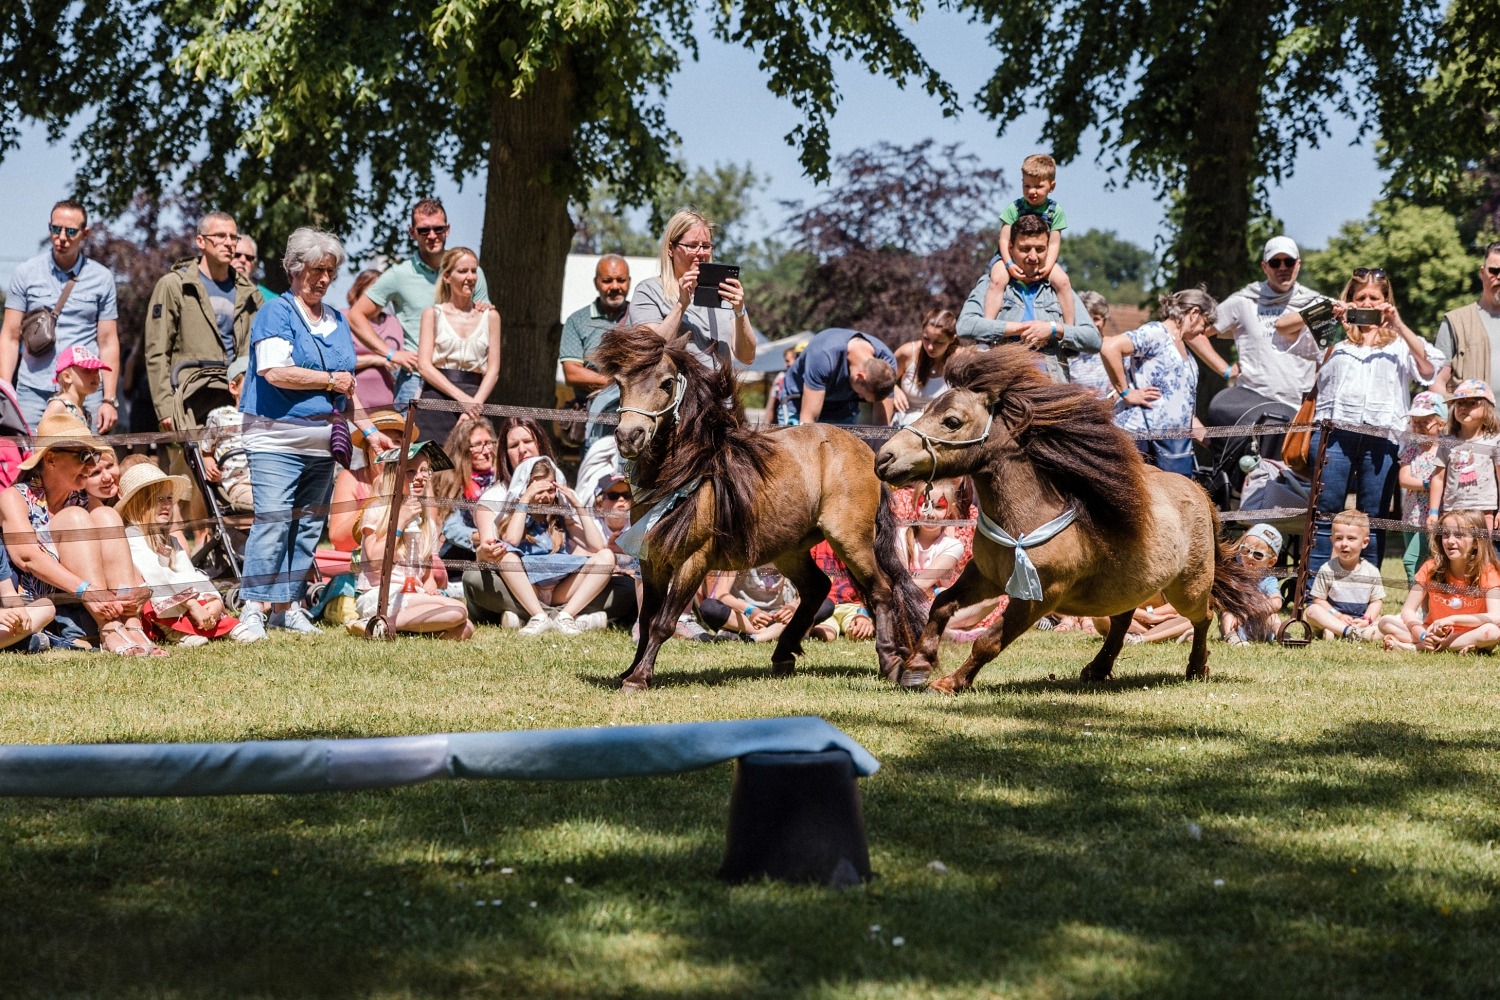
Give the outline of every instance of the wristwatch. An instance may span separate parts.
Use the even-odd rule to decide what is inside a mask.
[[[118,401],[117,397],[107,396],[102,398],[102,403],[118,408]]]

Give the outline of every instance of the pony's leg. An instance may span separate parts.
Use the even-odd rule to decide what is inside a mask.
[[[687,559],[668,579],[664,587],[655,574],[645,575],[640,637],[635,662],[622,678],[622,692],[629,693],[643,691],[648,687],[654,674],[654,662],[660,647],[673,635],[678,618],[690,603],[694,594],[706,575],[706,559],[698,554]]]
[[[1083,681],[1099,681],[1107,679],[1111,676],[1114,663],[1124,643],[1125,637],[1129,630],[1134,614],[1133,609],[1110,617],[1109,631],[1100,650],[1080,674]],[[1195,625],[1195,643],[1201,635]]]
[[[799,602],[796,610],[780,634],[772,654],[772,674],[776,676],[790,675],[794,669],[796,656],[804,654],[803,641],[814,617],[830,591],[830,580],[812,558],[809,551],[799,550],[782,555],[774,564],[796,586]]]
[[[1052,609],[1054,602],[1013,600],[1002,614],[1001,620],[973,642],[968,659],[955,672],[932,682],[930,690],[940,693],[955,694],[969,690],[979,670],[1021,635],[1025,634],[1037,621]]]
[[[1206,678],[1209,674],[1207,641],[1212,621],[1211,616],[1206,613],[1201,620],[1193,621],[1193,641],[1186,672],[1186,676],[1189,680]]]
[[[987,580],[971,560],[951,587],[939,593],[931,608],[927,622],[916,645],[916,650],[904,666],[903,683],[910,677],[922,684],[937,669],[941,636],[949,621],[959,609],[971,606],[998,594],[998,588]]]

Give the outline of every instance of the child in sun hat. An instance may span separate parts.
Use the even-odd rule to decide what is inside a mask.
[[[1413,529],[1405,532],[1407,539],[1403,559],[1408,585],[1412,582],[1416,571],[1429,555],[1428,537],[1425,527],[1427,510],[1431,507],[1429,485],[1437,467],[1436,460],[1440,436],[1444,433],[1448,417],[1448,406],[1438,394],[1425,391],[1415,395],[1408,410],[1408,431],[1402,437],[1398,455],[1399,483],[1404,492],[1402,521]]]
[[[1455,440],[1440,441],[1435,458],[1436,469],[1430,480],[1430,504],[1425,521],[1428,531],[1436,529],[1440,513],[1452,510],[1470,510],[1482,512],[1487,528],[1493,531],[1495,511],[1500,500],[1500,481],[1496,469],[1500,439],[1500,417],[1496,414],[1495,395],[1483,380],[1474,379],[1461,382],[1446,399],[1448,411],[1447,432]]]
[[[66,348],[59,352],[56,363],[54,381],[60,389],[50,398],[42,416],[67,413],[94,428],[93,417],[83,405],[88,396],[99,390],[101,383],[100,371],[109,369],[91,348],[80,345]]]

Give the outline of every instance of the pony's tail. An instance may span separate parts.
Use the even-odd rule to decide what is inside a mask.
[[[898,634],[898,644],[909,650],[913,649],[927,622],[927,608],[922,593],[913,580],[905,557],[904,536],[897,522],[892,505],[892,491],[886,484],[881,483],[881,499],[876,518],[874,550],[878,566],[888,580],[891,589]]]
[[[1221,538],[1216,538],[1216,566],[1211,592],[1211,603],[1217,611],[1231,613],[1242,622],[1261,620],[1272,614],[1271,604],[1259,588],[1260,574],[1236,559],[1237,549],[1235,545]]]

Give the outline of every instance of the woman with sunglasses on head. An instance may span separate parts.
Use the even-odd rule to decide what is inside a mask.
[[[660,275],[637,283],[629,310],[628,325],[645,325],[667,340],[686,333],[688,350],[707,366],[729,363],[731,356],[745,365],[755,360],[756,337],[747,316],[745,291],[739,280],[730,277],[718,286],[720,308],[693,305],[693,298],[698,286],[699,267],[713,260],[713,223],[705,216],[688,208],[675,213],[666,225],[660,244]]]
[[[1371,434],[1336,428],[1329,433],[1318,504],[1321,513],[1310,556],[1310,572],[1317,573],[1332,555],[1330,517],[1344,509],[1348,494],[1356,494],[1356,509],[1375,519],[1394,517],[1399,471],[1399,439],[1407,429],[1411,382],[1428,385],[1437,371],[1425,342],[1403,321],[1393,301],[1390,279],[1382,268],[1355,268],[1333,309],[1347,336],[1331,350],[1318,370],[1315,420],[1371,426]],[[1373,529],[1362,558],[1378,567],[1384,554],[1385,530]],[[1315,360],[1324,354],[1310,341],[1299,349]],[[1321,431],[1313,431],[1309,447],[1311,456],[1319,453]]]
[[[36,450],[19,465],[20,476],[12,487],[0,492],[0,520],[6,548],[17,574],[18,589],[27,602],[58,593],[76,598],[58,602],[57,618],[50,630],[66,642],[96,636],[105,649],[123,655],[166,655],[146,638],[139,615],[149,595],[135,569],[121,518],[113,507],[101,505],[90,511],[86,487],[90,475],[97,469],[102,442],[74,417],[62,415],[46,417],[37,429]]]

